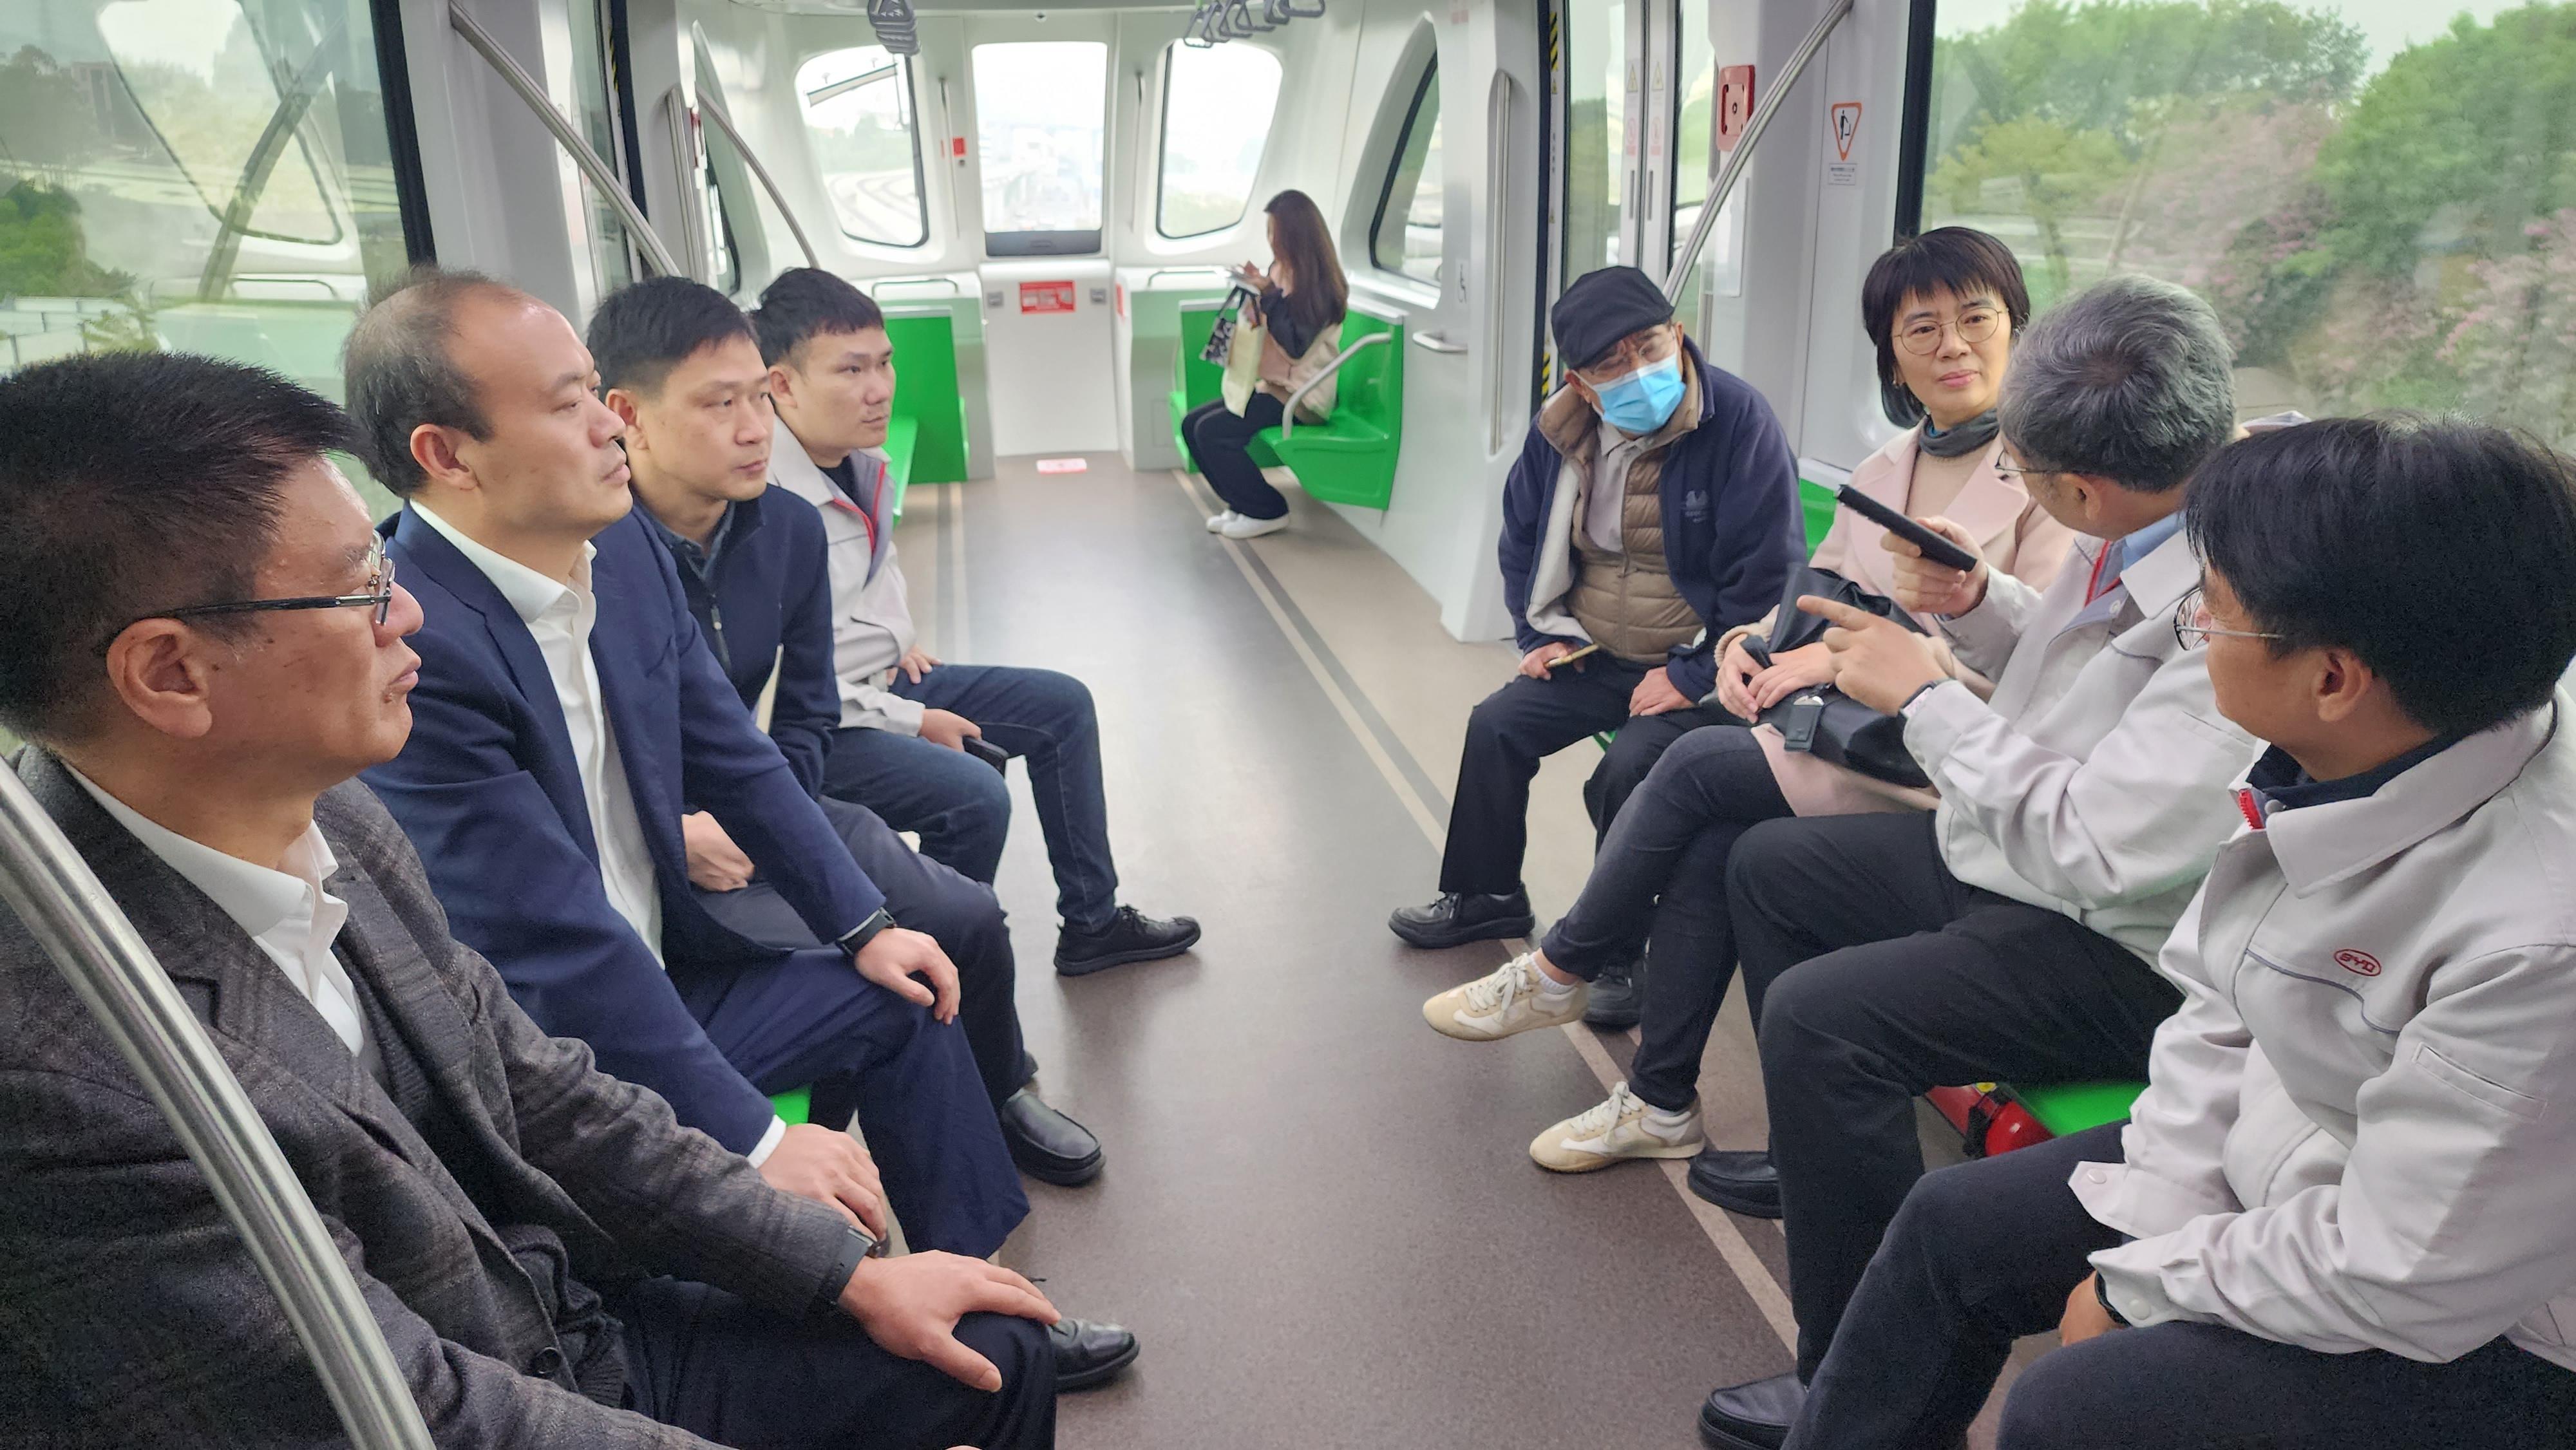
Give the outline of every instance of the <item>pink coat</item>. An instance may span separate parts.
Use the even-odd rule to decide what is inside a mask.
[[[1939,513],[1974,536],[1991,567],[2044,590],[2067,558],[2074,535],[2031,500],[2023,487],[1996,471],[2000,442],[1986,448],[1955,499]],[[1775,781],[1795,812],[1802,816],[1928,809],[1938,800],[1931,791],[1894,786],[1829,764],[1807,753],[1788,751],[1775,728],[1756,725],[1753,732],[1771,762]],[[1840,509],[1809,562],[1848,578],[1870,593],[1891,594],[1892,555],[1880,545],[1886,531],[1847,509]],[[1920,429],[1903,433],[1865,461],[1851,474],[1852,486],[1873,499],[1916,517],[1910,502]],[[1769,621],[1729,634],[1765,632]]]

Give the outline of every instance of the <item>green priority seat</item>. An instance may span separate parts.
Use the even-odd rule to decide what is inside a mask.
[[[1306,494],[1323,501],[1382,510],[1389,504],[1401,441],[1404,326],[1354,309],[1346,314],[1338,345],[1346,359],[1334,374],[1335,402],[1326,423],[1262,430],[1248,450],[1257,464],[1291,468]],[[1221,368],[1198,360],[1217,314],[1214,310],[1185,307],[1181,314],[1181,387],[1174,391],[1170,403],[1176,445],[1186,460],[1189,452],[1179,434],[1180,419],[1192,408],[1221,395]],[[1379,335],[1386,341],[1361,344]]]
[[[1797,485],[1809,555],[1820,545],[1831,526],[1838,503],[1833,489],[1802,478]]]
[[[2134,1081],[2106,1081],[2010,1088],[2011,1095],[2054,1137],[2063,1137],[2127,1118],[2146,1083]]]
[[[900,517],[904,492],[910,484],[964,482],[969,474],[965,407],[959,381],[953,318],[946,306],[908,307],[898,302],[885,308],[885,327],[894,350],[900,383],[894,397],[885,449],[889,460],[889,481],[895,492],[889,516]]]
[[[773,1110],[784,1123],[791,1126],[807,1124],[810,1120],[812,1088],[808,1085],[772,1095]]]

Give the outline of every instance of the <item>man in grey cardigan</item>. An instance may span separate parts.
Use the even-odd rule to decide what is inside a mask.
[[[1053,1442],[1052,1306],[1018,1274],[953,1254],[878,1257],[883,1197],[862,1183],[835,1208],[770,1189],[746,1161],[678,1124],[660,1097],[595,1071],[583,1044],[542,1035],[482,958],[453,941],[408,840],[354,776],[397,753],[408,733],[419,607],[396,583],[358,497],[324,455],[351,442],[339,409],[270,373],[186,355],[111,355],[42,365],[0,383],[0,720],[32,741],[14,765],[175,980],[308,1191],[375,1315],[437,1444],[457,1447],[768,1445],[1045,1447]],[[281,1312],[176,1136],[39,948],[13,918],[0,925],[0,1400],[0,1442],[71,1446],[315,1444],[338,1439],[338,1423]]]

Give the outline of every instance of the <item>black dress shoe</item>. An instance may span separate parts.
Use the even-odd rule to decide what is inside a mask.
[[[1088,1129],[1044,1102],[1030,1088],[1017,1091],[996,1110],[1012,1159],[1027,1176],[1058,1186],[1078,1186],[1097,1178],[1105,1158],[1100,1143]]]
[[[1646,963],[1641,960],[1604,971],[1592,980],[1584,1022],[1596,1028],[1623,1030],[1637,1026],[1642,1016],[1642,978]]]
[[[1201,939],[1200,923],[1189,917],[1159,919],[1146,916],[1132,907],[1120,906],[1109,925],[1097,931],[1080,930],[1068,924],[1061,929],[1053,965],[1060,976],[1078,976],[1120,965],[1169,957],[1187,951]]]
[[[1525,891],[1517,889],[1507,894],[1445,893],[1425,906],[1399,908],[1389,918],[1390,929],[1407,943],[1422,949],[1443,949],[1477,941],[1528,936],[1536,925]]]
[[[1808,1392],[1793,1372],[1714,1391],[1704,1404],[1699,1417],[1700,1436],[1706,1444],[1719,1450],[1780,1450]]]
[[[1068,1318],[1061,1319],[1049,1330],[1056,1370],[1057,1393],[1077,1392],[1099,1386],[1120,1375],[1137,1357],[1141,1349],[1135,1334],[1117,1324]]]
[[[1773,1219],[1782,1217],[1779,1181],[1767,1150],[1725,1150],[1712,1147],[1704,1149],[1691,1160],[1687,1176],[1689,1187],[1698,1196],[1725,1209],[1751,1217]]]

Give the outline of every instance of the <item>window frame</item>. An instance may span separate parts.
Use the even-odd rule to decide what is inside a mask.
[[[919,251],[933,245],[921,131],[921,111],[912,58],[887,53],[899,73],[892,79],[904,88],[900,99],[912,120],[908,130],[912,144],[912,165],[919,239],[905,244],[852,232],[842,217],[840,208],[833,200],[818,157],[814,166],[816,179],[824,186],[827,205],[843,238],[864,245],[904,251]],[[814,125],[802,87],[796,89],[800,120],[811,138]],[[851,50],[884,47],[872,46],[842,46],[830,51],[815,52],[799,62],[799,70],[817,58]],[[807,155],[815,156],[809,140]]]
[[[1101,254],[1104,250],[1111,202],[1112,177],[1108,152],[1114,130],[1114,48],[1107,40],[1077,36],[1063,40],[986,40],[967,46],[966,63],[969,94],[979,97],[975,108],[978,209],[985,258],[1067,257]],[[975,57],[984,51],[1013,45],[1093,45],[1101,50],[1101,131],[1099,219],[1090,229],[1019,229],[995,231],[983,207],[983,167],[991,157],[983,132],[985,122],[975,70]]]
[[[1155,156],[1155,186],[1153,220],[1154,235],[1168,241],[1189,241],[1218,235],[1239,226],[1250,211],[1251,196],[1258,191],[1262,165],[1267,159],[1269,134],[1274,130],[1278,115],[1276,92],[1261,151],[1254,164],[1252,185],[1247,188],[1241,204],[1234,216],[1222,225],[1180,235],[1169,232],[1165,225],[1165,190],[1168,178],[1169,140],[1169,117],[1174,67],[1185,44],[1177,39],[1164,48],[1161,103]],[[1255,47],[1255,52],[1267,56],[1279,70],[1284,89],[1285,65],[1275,53]]]
[[[1418,278],[1402,269],[1401,258],[1392,267],[1378,254],[1391,199],[1426,98],[1438,77],[1438,60],[1435,52],[1427,61],[1407,108],[1404,122],[1397,133],[1368,233],[1368,254],[1372,268],[1412,283],[1437,287],[1438,280]],[[1418,169],[1413,182],[1418,190],[1420,174]],[[1408,194],[1406,209],[1409,214],[1412,198]]]
[[[1931,124],[1931,99],[1936,51],[1936,0],[1910,0],[1906,46],[1892,242],[1918,235],[1921,229]]]

